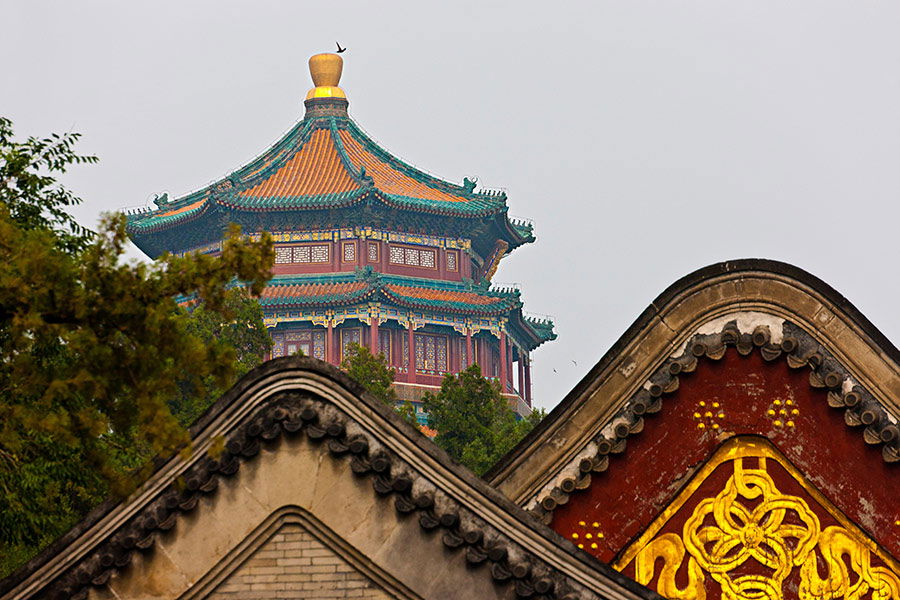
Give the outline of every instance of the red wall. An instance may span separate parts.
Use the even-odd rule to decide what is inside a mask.
[[[368,261],[368,240],[343,240],[339,242],[314,242],[315,245],[329,245],[329,263],[283,263],[274,265],[273,272],[277,275],[304,274],[315,274],[353,272],[358,268],[369,266],[380,273],[439,280],[460,281],[465,277],[471,277],[471,259],[462,251],[458,249],[457,271],[446,270],[446,258],[447,250],[433,247],[427,247],[436,251],[436,268],[419,267],[404,265],[390,264],[388,256],[388,243],[376,241],[379,249],[377,261]],[[349,241],[357,242],[356,260],[351,262],[343,262],[342,244]],[[402,244],[396,244],[403,247],[415,247]],[[282,244],[286,245],[301,245],[299,244]]]
[[[743,358],[731,347],[720,361],[701,359],[695,372],[681,377],[680,388],[673,394],[665,397],[660,413],[645,416],[644,431],[629,438],[624,453],[611,455],[608,470],[594,475],[589,489],[573,493],[568,503],[556,508],[551,527],[567,537],[579,528],[579,522],[597,523],[604,536],[595,550],[584,548],[602,560],[610,563],[665,508],[696,470],[724,440],[739,434],[756,434],[768,438],[821,493],[895,557],[900,555],[900,502],[900,467],[885,463],[878,448],[865,444],[861,429],[846,426],[842,410],[828,407],[826,390],[811,387],[808,369],[791,370],[783,359],[765,362],[757,351]],[[785,426],[788,419],[794,422],[794,427]],[[704,417],[708,409],[714,416]],[[788,415],[777,414],[783,408]],[[774,425],[777,417],[783,425]],[[776,410],[775,418],[767,413]]]

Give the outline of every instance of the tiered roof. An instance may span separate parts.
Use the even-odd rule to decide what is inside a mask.
[[[531,224],[510,219],[504,191],[476,190],[476,182],[467,179],[460,185],[438,179],[393,156],[369,137],[348,115],[346,96],[338,86],[342,60],[336,55],[317,55],[309,61],[316,86],[306,98],[306,115],[289,132],[256,159],[202,189],[170,202],[165,194],[155,200],[156,208],[135,211],[128,215],[128,231],[135,244],[150,256],[210,247],[221,240],[224,226],[235,221],[247,232],[286,232],[372,226],[405,233],[471,239],[471,249],[483,263],[507,252],[534,240]],[[555,337],[551,323],[524,317],[518,290],[498,290],[479,284],[362,273],[274,277],[259,299],[264,309],[334,306],[347,306],[369,301],[382,301],[407,309],[483,317],[504,317],[522,342],[533,348]]]
[[[261,214],[303,211],[307,221],[312,211],[328,211],[331,226],[340,226],[353,219],[352,209],[334,213],[334,209],[366,208],[369,212],[376,211],[408,231],[430,233],[429,229],[451,226],[448,222],[437,224],[442,219],[455,221],[457,230],[474,234],[473,246],[478,250],[480,236],[483,251],[488,251],[497,239],[504,239],[511,249],[534,240],[530,224],[508,219],[505,192],[475,189],[475,183],[466,179],[463,186],[438,179],[393,156],[368,136],[346,113],[346,100],[332,98],[307,100],[307,115],[280,140],[253,161],[204,188],[172,201],[163,196],[156,199],[157,208],[132,211],[128,216],[128,230],[137,245],[153,257],[172,247],[172,243],[197,243],[196,236],[172,236],[189,222],[207,221],[210,226],[209,239],[221,234],[222,224],[230,221],[268,225],[259,220]],[[196,230],[200,222],[190,226]]]
[[[369,271],[362,271],[357,273],[313,276],[277,276],[271,280],[260,298],[261,305],[266,309],[312,307],[326,305],[335,306],[346,306],[368,301],[387,301],[395,305],[412,309],[423,309],[440,312],[484,316],[511,315],[511,320],[525,335],[520,337],[529,341],[530,349],[556,338],[551,322],[523,316],[521,312],[522,304],[519,291],[514,288],[498,289],[466,283],[430,280],[381,274]]]

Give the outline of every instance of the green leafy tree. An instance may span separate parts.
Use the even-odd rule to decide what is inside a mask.
[[[361,384],[369,393],[389,406],[394,407],[406,421],[414,425],[418,425],[415,414],[415,410],[410,402],[400,402],[392,384],[395,380],[396,370],[387,365],[387,360],[384,354],[373,355],[368,348],[352,342],[348,347],[340,367],[352,378]]]
[[[388,366],[384,354],[380,353],[376,356],[366,347],[352,342],[347,348],[340,367],[352,378],[362,385],[369,393],[389,406],[395,406],[399,400],[392,385],[395,379],[396,371]]]
[[[64,173],[70,165],[97,163],[97,157],[76,154],[73,149],[81,134],[55,134],[43,139],[31,137],[23,142],[14,141],[12,123],[8,118],[0,117],[0,202],[8,209],[8,218],[21,229],[39,229],[55,231],[55,246],[68,251],[84,250],[91,241],[92,233],[77,223],[67,209],[80,203],[80,199],[58,183],[52,173]]]
[[[242,376],[263,362],[266,355],[272,348],[272,341],[263,321],[263,311],[257,299],[250,296],[244,287],[235,287],[227,291],[223,304],[224,310],[211,310],[203,303],[184,310],[187,330],[207,344],[222,343],[233,352],[234,372],[223,384],[208,376],[199,385],[191,385],[187,382],[180,382],[180,394],[169,403],[172,412],[183,426],[189,426],[213,403]]]
[[[127,239],[123,215],[106,217],[95,235],[76,225],[66,210],[80,201],[54,181],[53,175],[76,163],[95,162],[73,153],[74,135],[14,143],[9,120],[0,119],[0,575],[5,574],[63,531],[110,493],[123,494],[146,474],[150,457],[169,454],[187,445],[188,436],[169,406],[183,386],[227,385],[241,369],[235,350],[226,339],[200,336],[177,303],[176,297],[195,296],[202,308],[228,324],[240,318],[229,302],[235,280],[244,281],[249,295],[258,295],[270,276],[274,253],[269,235],[256,242],[243,239],[236,228],[231,229],[219,257],[205,255],[165,256],[152,264],[121,261]]]
[[[479,475],[485,472],[508,451],[544,417],[543,412],[535,410],[526,419],[518,419],[502,396],[498,385],[484,378],[478,365],[472,365],[457,375],[446,374],[438,394],[427,394],[423,399],[423,408],[428,413],[429,426],[439,432],[434,441],[454,458]]]

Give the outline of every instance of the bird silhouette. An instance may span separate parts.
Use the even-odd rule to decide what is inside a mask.
[[[344,52],[348,48],[342,48],[338,41],[337,43],[336,41],[337,49],[337,53],[339,54]]]

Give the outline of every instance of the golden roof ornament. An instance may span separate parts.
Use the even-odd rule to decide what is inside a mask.
[[[342,57],[334,53],[322,53],[312,56],[309,60],[310,73],[315,87],[307,93],[306,100],[318,98],[347,98],[344,92],[339,86],[343,65]]]

